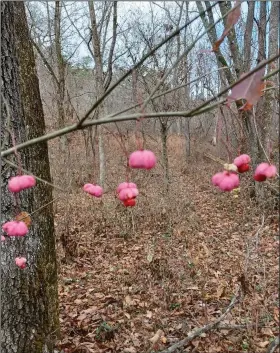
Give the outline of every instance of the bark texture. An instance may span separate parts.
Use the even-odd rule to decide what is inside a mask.
[[[34,212],[44,205],[50,204],[31,216],[32,224],[27,235],[21,238],[7,238],[1,245],[1,277],[2,295],[1,308],[2,312],[1,333],[1,353],[54,353],[54,341],[58,334],[58,303],[55,240],[52,204],[52,191],[50,187],[40,182],[34,188],[21,192],[19,196],[20,207],[15,206],[15,196],[7,190],[7,180],[17,172],[2,160],[1,197],[2,223],[14,218],[19,211]],[[1,45],[2,55],[1,59],[2,93],[3,97],[1,106],[2,116],[1,144],[5,149],[12,146],[12,140],[8,130],[14,135],[17,144],[45,133],[44,117],[35,65],[34,55],[29,37],[26,16],[23,2],[10,2],[6,1],[1,3]],[[50,181],[50,173],[47,144],[42,143],[25,150],[19,154],[23,168],[30,170],[33,174]],[[25,256],[27,260],[27,269],[19,269],[15,264],[16,256]]]

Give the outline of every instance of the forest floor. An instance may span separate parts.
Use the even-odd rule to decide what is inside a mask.
[[[201,157],[190,163],[180,163],[171,156],[183,154],[182,144],[176,142],[169,147],[170,161],[170,189],[168,193],[164,192],[161,162],[153,171],[135,171],[131,180],[137,182],[140,192],[135,208],[124,208],[114,194],[114,190],[123,177],[117,174],[120,160],[108,161],[109,166],[108,185],[112,185],[101,200],[92,198],[77,187],[64,199],[58,199],[56,206],[56,227],[59,257],[59,284],[61,339],[59,346],[65,353],[110,352],[142,353],[161,352],[188,336],[189,332],[214,321],[226,310],[235,294],[242,293],[240,298],[217,328],[203,333],[175,352],[210,353],[242,352],[257,353],[266,352],[272,339],[278,335],[279,312],[278,297],[278,253],[279,247],[278,214],[266,209],[267,204],[256,206],[248,196],[249,175],[241,175],[241,191],[236,198],[233,193],[221,193],[210,184],[211,176],[222,168],[218,165]]]

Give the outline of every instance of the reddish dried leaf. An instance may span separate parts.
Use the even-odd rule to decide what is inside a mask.
[[[241,10],[240,6],[241,4],[240,0],[235,1],[235,5],[231,12],[228,14],[227,19],[226,26],[221,37],[215,42],[213,46],[213,50],[214,52],[217,51],[220,45],[228,34],[229,32],[237,22],[239,18],[241,15]]]
[[[263,94],[262,90],[264,89],[264,84],[262,80],[265,71],[265,67],[263,67],[250,76],[245,79],[241,82],[234,86],[231,93],[227,98],[227,103],[228,105],[234,101],[241,99],[246,99],[246,103],[239,109],[244,111],[253,109],[251,108],[255,105]],[[240,78],[241,78],[246,74],[242,74]]]
[[[21,212],[16,216],[16,220],[19,221],[21,221],[25,223],[28,228],[30,228],[32,222],[31,219],[30,215],[27,212],[23,211]]]

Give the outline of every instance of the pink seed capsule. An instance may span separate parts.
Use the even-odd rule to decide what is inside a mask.
[[[24,236],[27,234],[28,230],[28,229],[25,223],[21,221],[9,221],[2,225],[2,229],[10,236]]]
[[[218,186],[223,178],[224,177],[224,173],[222,172],[215,174],[212,178],[212,183],[213,185]]]
[[[97,198],[101,197],[103,193],[103,188],[98,185],[96,185],[88,183],[83,186],[83,190],[93,196],[97,197]]]
[[[139,168],[146,169],[148,170],[153,168],[156,164],[156,158],[153,152],[148,150],[139,150],[132,153],[129,158],[129,166],[132,168]]]
[[[237,167],[241,167],[242,165],[247,164],[251,162],[251,160],[250,156],[246,154],[243,154],[235,158],[233,164],[235,164]]]
[[[132,199],[138,196],[139,194],[139,192],[137,188],[124,188],[126,189],[122,189],[119,194],[119,198],[121,201],[125,201],[129,199]]]
[[[27,261],[25,257],[17,257],[15,260],[16,265],[20,268],[23,269],[26,267],[26,263]]]
[[[30,188],[36,185],[36,180],[33,176],[27,175],[21,175],[23,176],[19,176],[11,177],[8,182],[8,187],[9,191],[14,192],[16,193],[28,188]]]
[[[131,182],[123,182],[119,184],[117,188],[117,193],[119,194],[122,189],[129,188],[137,188],[136,184]]]
[[[1,242],[5,241],[6,238],[2,235],[1,238]]]
[[[223,191],[231,191],[239,186],[239,179],[238,175],[233,172],[223,171],[223,172],[215,174],[212,178],[212,184],[218,187]]]
[[[254,174],[254,179],[259,182],[265,181],[268,178],[273,178],[276,176],[277,172],[276,166],[268,164],[269,163],[262,163],[257,166],[257,167]]]
[[[224,175],[224,177],[220,182],[218,186],[222,191],[231,191],[239,186],[239,179],[238,175],[233,173],[229,173],[228,175]]]

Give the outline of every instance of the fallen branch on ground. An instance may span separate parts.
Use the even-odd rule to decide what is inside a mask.
[[[280,346],[280,341],[279,336],[275,338],[271,343],[268,348],[267,353],[272,353],[276,352],[276,348]]]
[[[179,348],[183,347],[195,338],[199,336],[203,333],[207,332],[213,329],[218,327],[220,322],[222,321],[231,310],[234,306],[239,300],[240,299],[239,294],[236,294],[232,299],[229,305],[224,313],[216,320],[200,328],[192,330],[192,331],[188,333],[188,337],[182,340],[171,346],[167,349],[159,353],[169,353],[174,352]]]

